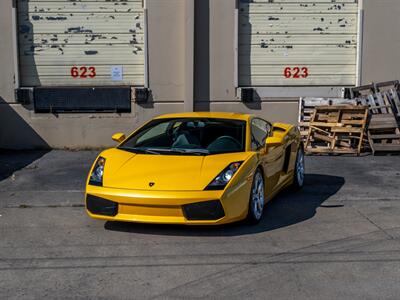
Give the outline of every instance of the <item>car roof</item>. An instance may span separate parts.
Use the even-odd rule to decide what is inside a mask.
[[[185,113],[179,113],[167,114],[156,117],[155,119],[177,118],[218,118],[223,119],[242,120],[247,121],[253,116],[249,114],[234,113],[228,112],[187,112]]]

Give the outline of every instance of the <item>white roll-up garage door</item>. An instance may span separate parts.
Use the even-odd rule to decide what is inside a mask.
[[[127,85],[140,86],[144,84],[144,13],[142,0],[18,0],[18,18],[20,79],[22,86],[77,86],[100,85]]]
[[[357,54],[358,10],[358,0],[352,0],[253,0],[240,0],[239,15],[239,86],[350,86],[356,84]]]

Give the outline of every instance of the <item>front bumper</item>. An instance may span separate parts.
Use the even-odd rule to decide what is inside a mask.
[[[115,189],[88,185],[86,191],[86,210],[89,216],[96,219],[105,220],[160,224],[214,225],[234,222],[245,218],[247,214],[250,187],[243,185],[225,192],[221,191],[148,191]],[[94,205],[93,199],[99,199],[100,205]]]

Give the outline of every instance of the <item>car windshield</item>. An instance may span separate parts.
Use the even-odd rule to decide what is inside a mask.
[[[172,119],[156,119],[147,124],[120,145],[118,149],[144,154],[199,155],[219,154],[224,153],[243,152],[245,148],[245,142],[246,122],[239,120],[220,119],[208,118],[176,118]]]

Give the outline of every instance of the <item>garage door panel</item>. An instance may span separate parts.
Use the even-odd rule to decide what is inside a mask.
[[[275,76],[254,76],[252,77],[242,76],[238,79],[246,86],[307,86],[311,85],[318,86],[349,86],[348,81],[349,83],[353,79],[353,75],[319,75],[317,76],[310,76],[306,79],[290,79],[282,78]]]
[[[357,45],[357,35],[353,34],[340,34],[342,35],[334,34],[312,34],[304,35],[306,34],[296,35],[276,35],[256,34],[251,35],[241,35],[239,38],[240,45],[249,45],[249,44],[257,46],[264,47],[271,45],[341,45]]]
[[[37,76],[38,72],[43,76],[62,76],[71,77],[71,68],[75,65],[65,66],[57,66],[35,65],[22,65],[27,71],[23,74],[29,77]],[[133,75],[138,76],[144,73],[144,69],[143,65],[139,64],[139,65],[123,65],[124,76]],[[95,65],[95,71],[98,76],[104,76],[102,77],[109,76],[111,79],[111,66],[107,65]]]
[[[290,48],[274,46],[265,49],[261,48],[249,48],[248,46],[240,47],[239,64],[245,65],[247,63],[255,65],[267,63],[282,64],[282,66],[286,66],[289,64],[299,64],[301,65],[313,63],[328,64],[354,64],[354,59],[356,55],[356,48],[353,46],[346,47],[326,46],[294,46]]]
[[[354,85],[356,78],[358,27],[358,1],[352,0],[334,0],[308,1],[293,0],[287,1],[251,0],[241,0],[239,7],[239,44],[238,48],[239,78],[239,85],[244,86],[254,85],[259,86],[293,86]],[[304,69],[304,73],[297,72]]]
[[[143,47],[141,51],[135,47],[120,45],[98,45],[94,46],[86,45],[66,45],[68,46],[55,48],[51,47],[43,47],[35,48],[34,51],[21,49],[21,55],[20,57],[22,65],[28,65],[33,62],[37,65],[64,65],[83,64],[87,65],[104,64],[124,64],[128,63],[133,64],[144,64]],[[129,57],[129,61],[125,61],[127,57]]]
[[[352,65],[348,64],[340,65],[335,64],[331,65],[325,65],[307,64],[308,71],[311,75],[309,76],[328,75],[333,75],[331,74],[340,75],[353,75],[356,67],[356,65]],[[280,77],[284,72],[284,68],[282,68],[281,64],[276,65],[272,64],[268,64],[260,65],[253,64],[250,68],[246,68],[246,65],[242,65],[238,66],[242,69],[241,76],[275,76]]]
[[[46,56],[24,57],[21,57],[21,65],[30,65],[63,66],[69,66],[76,65],[93,66],[106,64],[109,65],[124,65],[128,62],[122,57],[114,57],[117,55],[103,55],[103,62],[97,58],[89,57],[88,58],[82,57],[77,57],[71,56],[61,62],[56,54],[48,57]],[[128,63],[138,65],[142,64],[143,60],[139,57],[135,60],[133,56]]]
[[[92,1],[67,1],[63,0],[59,1],[34,1],[21,1],[20,9],[19,10],[19,14],[33,13],[40,14],[44,17],[49,13],[55,13],[70,12],[74,13],[91,12],[115,13],[126,12],[126,13],[133,12],[142,12],[142,0],[130,1]]]
[[[250,4],[248,3],[256,4],[261,3],[265,4],[268,3],[268,4],[275,3],[285,4],[286,3],[297,3],[301,5],[309,4],[310,2],[313,6],[317,3],[329,3],[344,4],[348,4],[357,3],[358,0],[317,0],[319,1],[311,0],[304,0],[300,1],[296,0],[240,0],[241,5],[242,4]],[[63,0],[58,0],[61,1]]]
[[[108,44],[112,43],[114,45],[122,44],[126,45],[128,44],[143,45],[145,41],[144,38],[144,34],[133,34],[129,33],[125,34],[98,34],[94,33],[92,34],[36,34],[32,37],[28,35],[21,35],[19,41],[21,46],[24,47],[27,45],[31,46],[33,42],[33,44],[59,45],[65,45],[63,44],[74,45],[79,45],[86,44],[84,45],[101,44]]]
[[[86,13],[75,14],[71,15],[67,13],[62,13],[58,14],[55,14],[34,20],[34,15],[27,15],[20,19],[21,24],[18,31],[22,34],[29,33],[37,34],[44,33],[127,33],[143,33],[143,15],[126,13],[113,16],[109,14],[101,13],[92,14]],[[52,18],[49,20],[46,18]]]
[[[123,81],[111,81],[109,75],[99,75],[92,79],[90,78],[81,79],[79,78],[75,79],[71,77],[67,76],[40,76],[40,78],[36,76],[22,76],[22,80],[31,82],[35,86],[60,86],[60,80],[66,85],[75,86],[107,86],[136,85],[142,85],[144,84],[142,75],[130,75],[124,74]]]
[[[249,57],[244,55],[239,57],[239,64],[243,66],[250,63],[251,65],[272,64],[280,65],[282,69],[287,67],[304,66],[315,63],[315,59],[312,57],[293,56],[283,59],[277,55],[266,58],[254,57],[255,56]],[[324,59],[323,65],[327,65],[338,64],[338,60],[342,64],[351,64],[355,62],[352,56],[343,56],[333,55],[331,56],[325,56]]]
[[[271,3],[267,6],[265,5],[266,1],[260,3],[240,3],[240,11],[248,13],[271,14],[296,13],[330,14],[341,13],[341,14],[348,13],[356,13],[358,8],[357,4],[353,2],[342,3],[329,1],[317,3],[313,1],[308,4],[303,0],[301,4],[299,3],[285,3],[281,1],[277,2]]]
[[[357,46],[353,45],[289,45],[288,46],[282,45],[271,45],[266,47],[266,48],[258,46],[248,45],[243,45],[239,47],[239,50],[242,55],[246,54],[247,55],[264,57],[267,55],[279,55],[285,58],[291,56],[299,56],[318,55],[322,56],[335,54],[338,55],[356,55]]]
[[[357,33],[357,18],[353,15],[342,15],[338,14],[334,15],[322,15],[318,16],[313,14],[302,14],[290,16],[288,15],[270,16],[264,15],[254,14],[250,17],[243,15],[240,17],[239,24],[242,34],[306,34],[312,32],[322,34],[331,33],[340,34]]]
[[[47,55],[46,51],[47,52],[58,50],[60,55],[78,55],[82,54],[86,56],[94,56],[99,54],[109,53],[115,55],[115,51],[118,51],[118,54],[127,54],[127,53],[135,55],[140,54],[143,50],[144,44],[96,44],[92,45],[88,44],[67,44],[60,44],[60,46],[56,44],[52,45],[42,44],[35,44],[31,45],[27,44],[23,45],[20,45],[20,50],[22,55]]]

